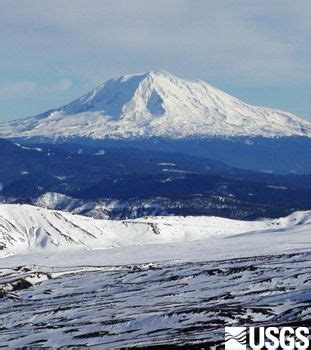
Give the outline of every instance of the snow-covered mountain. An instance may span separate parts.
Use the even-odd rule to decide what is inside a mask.
[[[108,220],[100,220],[58,211],[45,209],[28,205],[1,204],[0,209],[0,247],[1,255],[5,255],[29,250],[46,248],[50,249],[87,248],[109,248],[148,244],[175,243],[200,239],[209,239],[229,237],[245,233],[260,232],[258,233],[280,232],[303,227],[307,232],[311,224],[311,212],[296,212],[285,218],[272,220],[252,221],[242,221],[213,217],[148,217],[139,219],[118,221]]]
[[[65,106],[51,110],[37,116],[0,124],[0,137],[44,137],[50,139],[69,137],[86,137],[96,139],[114,139],[135,138],[166,137],[176,139],[191,137],[222,136],[306,136],[311,137],[311,123],[290,113],[268,108],[251,106],[217,89],[203,81],[184,80],[163,71],[123,76],[117,79],[112,79],[92,90],[80,98]]]

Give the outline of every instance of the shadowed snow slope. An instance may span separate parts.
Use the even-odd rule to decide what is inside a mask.
[[[71,103],[67,105],[30,118],[0,124],[0,137],[44,137],[48,138],[77,137],[87,137],[97,139],[113,138],[164,137],[175,138],[217,136],[293,136],[311,136],[311,123],[290,113],[268,108],[251,106],[215,88],[203,81],[197,81],[183,80],[163,71],[132,75],[128,75],[115,79],[110,80]]]
[[[297,212],[285,218],[273,220],[254,221],[250,222],[233,220],[214,217],[149,217],[141,219],[120,221],[98,220],[77,215],[25,205],[2,204],[0,208],[0,243],[1,251],[5,255],[28,250],[47,248],[60,248],[64,249],[72,247],[101,248],[107,248],[160,243],[175,243],[200,239],[210,239],[230,237],[241,234],[290,231],[294,235],[296,231],[302,229],[307,232],[311,227],[311,212]]]

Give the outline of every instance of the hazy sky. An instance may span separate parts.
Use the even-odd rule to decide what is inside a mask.
[[[307,0],[244,0],[52,0],[1,0],[0,31],[0,121],[29,116],[68,103],[109,78],[123,74],[163,69],[185,78],[202,79],[250,103],[280,108],[311,119],[311,1]]]

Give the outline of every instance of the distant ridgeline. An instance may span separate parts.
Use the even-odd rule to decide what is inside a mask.
[[[281,174],[311,174],[311,138],[300,136],[271,137],[255,136],[251,137],[247,136],[242,136],[238,137],[203,137],[174,139],[159,137],[123,139],[98,139],[75,137],[51,139],[34,137],[35,138],[24,139],[16,138],[17,141],[26,144],[46,143],[59,144],[68,149],[78,149],[82,144],[87,152],[88,147],[95,148],[133,148],[143,150],[150,150],[174,153],[181,153],[201,157],[205,157],[219,161],[238,168],[252,170],[258,172]]]
[[[132,218],[148,215],[213,215],[241,219],[255,219],[261,217],[277,217],[289,214],[295,210],[311,210],[311,175],[290,174],[282,175],[244,170],[204,157],[199,157],[183,153],[167,152],[128,147],[128,142],[119,147],[97,147],[71,143],[24,145],[0,139],[0,201],[8,203],[29,203],[53,209],[59,209],[100,218]]]

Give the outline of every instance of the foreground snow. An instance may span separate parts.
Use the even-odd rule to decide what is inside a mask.
[[[70,214],[24,205],[0,205],[0,230],[3,257],[0,261],[0,319],[1,328],[0,347],[76,347],[95,346],[99,348],[113,348],[156,345],[163,348],[170,344],[180,345],[199,344],[207,348],[224,341],[224,325],[276,325],[310,323],[311,317],[310,299],[311,295],[311,212],[297,212],[286,218],[249,222],[244,222],[212,217],[153,217],[136,220],[119,221],[97,220]]]
[[[170,137],[175,139],[187,137],[222,136],[298,136],[311,136],[311,123],[290,113],[269,108],[251,106],[215,88],[203,81],[193,81],[180,79],[166,72],[161,71],[126,76],[110,80],[71,103],[67,105],[30,118],[0,124],[0,137],[45,137],[51,139],[66,137],[88,137],[97,139],[116,138]]]
[[[24,347],[47,347],[58,348],[63,346],[76,347],[97,346],[98,348],[117,349],[123,347],[157,345],[163,348],[169,344],[179,345],[200,344],[209,349],[224,341],[224,326],[229,325],[250,325],[255,326],[297,324],[307,325],[311,319],[310,294],[311,253],[296,253],[215,261],[166,261],[143,264],[129,264],[120,266],[104,266],[105,255],[97,251],[92,254],[98,258],[94,260],[82,261],[74,267],[61,266],[70,260],[70,253],[66,260],[59,257],[57,266],[51,267],[47,258],[38,266],[28,266],[22,265],[12,268],[1,268],[0,285],[9,289],[0,303],[1,338],[0,346],[17,348]],[[24,256],[18,263],[25,264],[28,258]],[[204,254],[205,247],[201,245],[201,259]],[[171,245],[170,249],[178,249],[178,246]],[[31,286],[28,282],[41,283]]]

